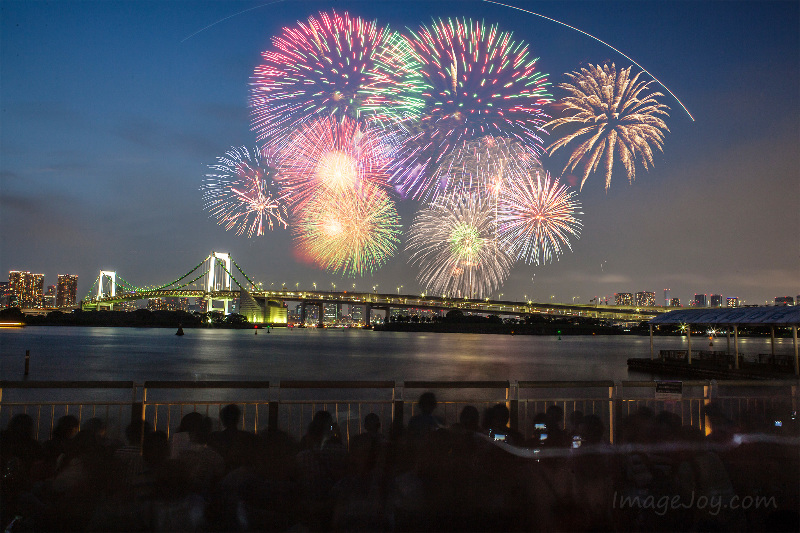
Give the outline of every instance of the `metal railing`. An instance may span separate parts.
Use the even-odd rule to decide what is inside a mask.
[[[422,391],[435,391],[440,402],[436,412],[448,425],[455,423],[463,406],[472,405],[481,410],[501,402],[509,408],[511,426],[527,436],[532,433],[534,416],[554,405],[562,408],[565,426],[575,411],[598,416],[604,422],[607,440],[615,441],[620,420],[642,407],[674,413],[686,424],[708,433],[706,407],[713,402],[731,421],[754,415],[766,416],[775,410],[797,411],[798,381],[732,381],[699,380],[680,382],[680,392],[659,393],[660,381],[405,381],[149,381],[142,383],[127,381],[0,381],[0,427],[5,427],[14,414],[26,413],[34,418],[37,440],[49,439],[58,417],[72,413],[82,423],[88,418],[97,416],[106,420],[109,435],[121,439],[125,427],[132,421],[146,421],[155,429],[174,433],[185,413],[197,411],[217,421],[222,407],[233,402],[240,406],[242,413],[242,428],[249,431],[280,430],[299,440],[317,410],[329,410],[339,425],[345,440],[361,432],[364,418],[371,411],[379,415],[384,433],[399,430],[417,410],[416,400]]]

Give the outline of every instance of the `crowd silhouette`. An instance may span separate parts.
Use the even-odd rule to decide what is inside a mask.
[[[456,423],[449,426],[437,414],[437,397],[428,391],[420,396],[416,413],[404,428],[383,428],[381,419],[372,412],[363,419],[363,432],[345,441],[336,421],[328,411],[317,411],[299,443],[282,431],[249,432],[238,428],[243,415],[235,403],[221,408],[218,423],[197,412],[187,413],[171,437],[139,421],[127,426],[125,443],[108,437],[103,419],[91,418],[79,426],[78,418],[68,415],[58,420],[48,441],[41,443],[34,438],[34,420],[27,414],[15,414],[0,435],[2,466],[2,525],[9,531],[645,531],[798,531],[799,442],[797,421],[791,412],[750,416],[734,421],[714,404],[705,409],[713,430],[708,436],[682,423],[679,415],[642,408],[620,421],[613,446],[606,438],[607,428],[598,416],[551,406],[531,419],[533,429],[527,436],[510,427],[506,404],[491,405],[482,415],[475,406],[464,406]]]

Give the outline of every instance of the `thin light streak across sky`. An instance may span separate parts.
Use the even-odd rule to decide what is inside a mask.
[[[672,96],[684,110],[692,121],[696,121],[693,116],[677,96],[662,82],[654,75],[625,53],[595,36],[588,33],[580,29],[560,21],[526,9],[492,0],[483,0],[484,2],[494,4],[524,12],[551,21],[576,31],[589,37],[612,49],[633,63],[650,76]]]

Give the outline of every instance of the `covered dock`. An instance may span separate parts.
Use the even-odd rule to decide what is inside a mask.
[[[673,311],[657,316],[649,321],[650,343],[650,356],[654,359],[654,350],[653,327],[661,325],[686,325],[687,354],[687,364],[692,365],[692,343],[691,326],[712,326],[727,329],[729,346],[731,333],[733,333],[734,361],[735,369],[739,368],[739,353],[738,330],[740,326],[761,326],[770,328],[772,356],[773,360],[775,356],[775,327],[791,328],[793,341],[794,375],[800,375],[800,361],[798,357],[798,328],[800,324],[800,306],[761,306],[754,307],[707,309],[685,309]]]

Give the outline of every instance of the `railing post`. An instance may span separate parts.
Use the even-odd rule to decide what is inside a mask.
[[[396,382],[393,391],[393,413],[392,434],[393,438],[399,437],[402,433],[404,425],[404,402],[403,398],[404,392],[404,382]]]
[[[140,450],[143,445],[145,434],[144,430],[146,417],[147,390],[147,388],[143,383],[142,388],[142,398],[140,415],[141,423]],[[135,403],[136,386],[134,383],[134,401]],[[134,413],[132,404],[132,412],[131,414],[133,422]],[[155,429],[155,421],[152,428]]]
[[[610,444],[615,444],[616,419],[619,413],[619,402],[622,392],[623,387],[621,381],[615,381],[613,385],[609,387],[609,440]]]
[[[277,431],[279,428],[279,417],[280,395],[280,382],[274,385],[270,382],[269,391],[268,414],[268,431]]]
[[[518,381],[514,380],[509,382],[509,388],[506,389],[506,399],[509,404],[510,422],[510,427],[515,430],[519,430],[519,386]]]

